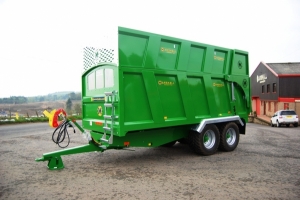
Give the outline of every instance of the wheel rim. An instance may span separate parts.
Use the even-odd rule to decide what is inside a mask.
[[[277,120],[276,124],[278,128],[279,126],[279,122]]]
[[[233,128],[229,128],[226,133],[226,141],[228,145],[233,145],[235,143],[236,139],[236,132]]]
[[[215,145],[216,139],[215,133],[211,130],[207,130],[209,131],[206,131],[203,137],[204,146],[208,149],[210,149]]]

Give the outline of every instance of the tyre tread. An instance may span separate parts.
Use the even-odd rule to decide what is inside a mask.
[[[237,124],[233,122],[228,122],[230,123],[224,124],[225,125],[221,126],[220,135],[220,142],[219,149],[223,151],[230,152],[228,151],[233,151],[237,146],[239,142],[239,130]],[[236,140],[234,144],[230,146],[228,144],[226,140],[226,133],[229,128],[231,128],[235,129],[236,133]]]
[[[211,125],[206,125],[202,132],[200,133],[199,133],[195,131],[191,131],[189,134],[189,140],[188,138],[190,148],[197,154],[206,156],[214,154],[217,150],[219,145],[220,140],[220,136],[219,129],[214,125],[209,124]],[[203,143],[203,134],[209,129],[213,130],[215,132],[216,136],[215,146],[214,147],[210,149],[206,149]]]

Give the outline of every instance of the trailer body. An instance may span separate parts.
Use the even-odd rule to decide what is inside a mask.
[[[248,57],[248,52],[229,49],[171,37],[119,27],[118,32],[118,49],[96,48],[85,48],[85,71],[82,76],[83,122],[84,129],[90,130],[93,135],[99,142],[105,132],[108,140],[113,134],[113,145],[124,146],[124,141],[131,146],[159,146],[164,143],[174,141],[186,136],[187,131],[196,127],[205,119],[218,118],[221,123],[223,117],[239,116],[243,123],[247,122],[250,106],[250,93]],[[245,129],[241,127],[241,133],[245,133]],[[131,134],[133,138],[139,138],[136,140],[131,140]],[[113,57],[118,55],[118,59]],[[105,56],[110,58],[105,60]],[[144,137],[149,137],[146,141]]]
[[[245,134],[250,108],[250,87],[248,53],[242,50],[230,49],[157,34],[122,27],[118,27],[117,31],[110,35],[113,39],[108,41],[107,46],[99,47],[85,47],[84,52],[84,72],[82,76],[82,120],[83,132],[89,135],[89,145],[47,154],[37,161],[48,160],[51,169],[61,168],[61,165],[51,163],[62,162],[60,156],[69,154],[93,151],[103,151],[109,149],[121,149],[129,147],[154,147],[164,145],[170,146],[177,141],[188,143],[195,152],[204,155],[212,155],[218,147],[226,151],[231,151],[235,149],[239,140],[239,134]]]

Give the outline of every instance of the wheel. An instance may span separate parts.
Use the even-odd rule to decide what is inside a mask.
[[[278,121],[277,119],[276,123],[277,127],[280,127],[281,125]]]
[[[201,133],[199,133],[195,131],[191,131],[189,134],[189,145],[192,150],[196,153],[201,155],[205,155],[206,156],[214,154],[217,150],[219,145],[220,140],[220,136],[218,128],[214,125],[211,124],[207,125],[206,125]]]
[[[223,150],[224,151],[228,151],[226,152],[232,151],[236,148],[239,142],[239,130],[237,124],[233,122],[231,122],[227,124],[222,128],[220,136],[220,142],[219,149]]]
[[[298,123],[294,123],[293,125],[294,127],[298,127]]]
[[[273,127],[275,126],[272,124],[272,120],[270,124],[272,128]]]
[[[174,141],[161,145],[163,147],[172,147],[176,142],[177,141]]]

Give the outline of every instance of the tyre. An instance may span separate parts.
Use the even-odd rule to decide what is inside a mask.
[[[298,127],[298,123],[294,123],[293,125],[294,127]]]
[[[273,127],[275,126],[273,125],[272,122],[271,120],[270,126]]]
[[[199,133],[195,131],[191,131],[189,134],[189,145],[192,150],[196,153],[201,155],[205,155],[206,156],[214,154],[217,150],[219,145],[220,140],[220,136],[218,128],[214,125],[211,124],[207,125],[206,125],[201,133]]]
[[[239,142],[239,130],[237,124],[233,122],[231,122],[227,124],[222,128],[220,136],[220,142],[219,149],[227,152],[232,151],[236,148]]]
[[[277,119],[276,123],[277,127],[280,127],[281,125],[278,121]]]

